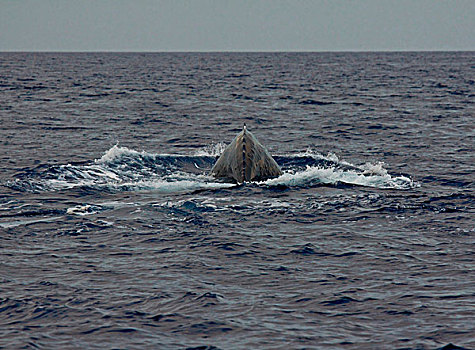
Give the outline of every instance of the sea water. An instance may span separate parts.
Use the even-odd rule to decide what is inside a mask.
[[[0,53],[0,61],[0,329],[0,348],[117,349],[439,349],[450,344],[465,348],[475,348],[475,267],[474,263],[475,207],[475,56],[473,52],[407,53]],[[265,181],[238,185],[215,179],[209,171],[224,148],[245,124],[269,151],[283,170],[283,176]]]

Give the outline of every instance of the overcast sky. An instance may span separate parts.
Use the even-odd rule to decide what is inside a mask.
[[[196,0],[192,1],[168,0],[0,0],[0,51],[343,51],[430,50],[475,50],[475,0],[288,0]]]

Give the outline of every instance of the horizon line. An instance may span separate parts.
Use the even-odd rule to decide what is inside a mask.
[[[403,50],[399,49],[389,50],[76,50],[51,50],[0,50],[0,53],[411,53],[426,52],[430,53],[455,52],[475,52],[475,49],[452,49],[448,50],[442,49],[413,49]]]

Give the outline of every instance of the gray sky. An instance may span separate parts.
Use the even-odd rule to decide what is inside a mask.
[[[196,0],[192,1],[172,0],[0,0],[0,51],[349,51],[424,50],[475,50],[475,0],[292,0]]]

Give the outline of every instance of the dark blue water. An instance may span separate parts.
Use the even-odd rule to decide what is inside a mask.
[[[475,106],[475,53],[232,53],[226,54],[0,53],[0,348],[88,349],[187,349],[440,349],[449,345],[475,349]],[[277,179],[240,186],[215,180],[209,172],[219,154],[245,124],[270,151],[285,173]]]

